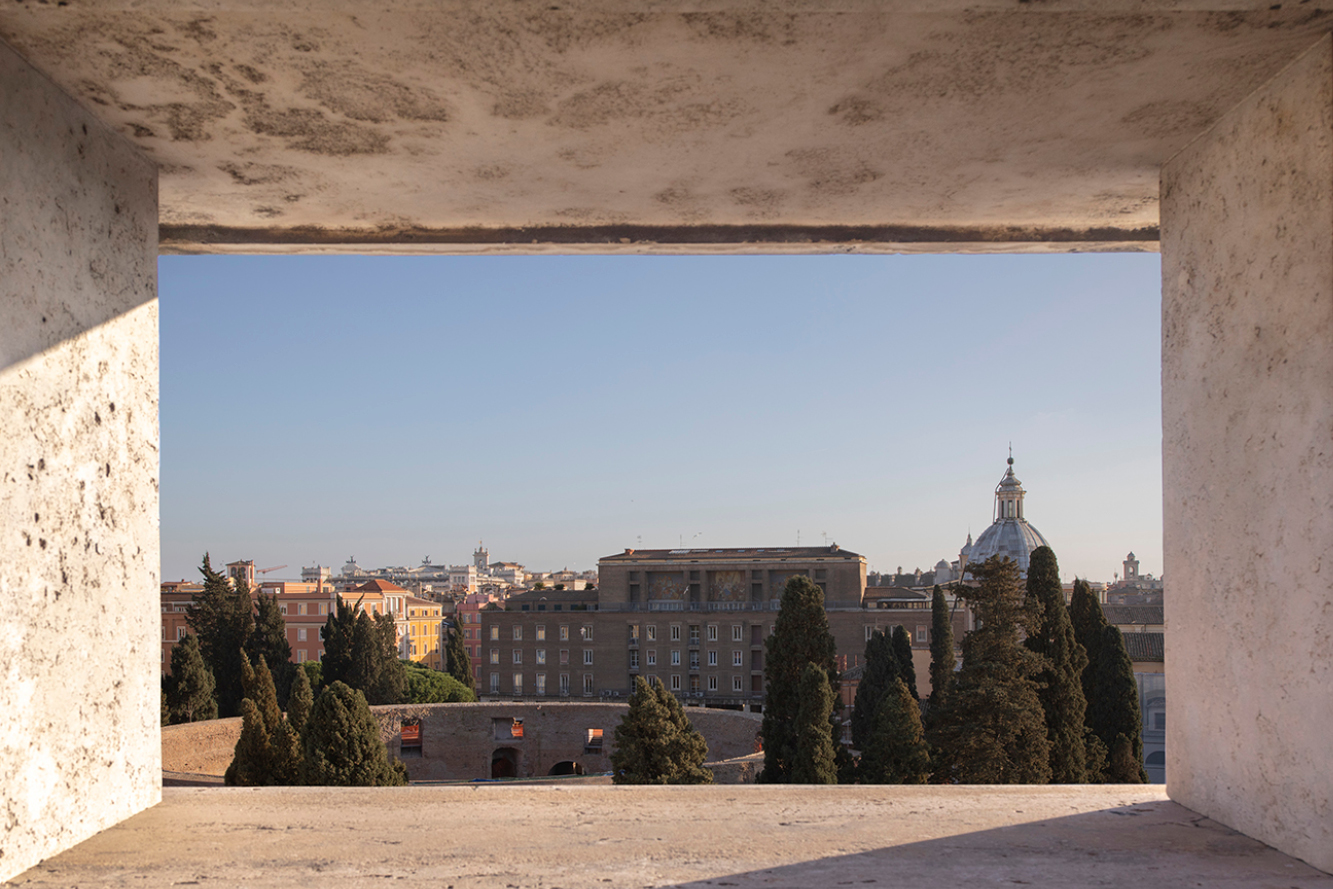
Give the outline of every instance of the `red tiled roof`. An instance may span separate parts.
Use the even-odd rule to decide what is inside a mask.
[[[391,582],[375,579],[367,582],[356,587],[352,592],[400,592],[407,593],[409,591]]]

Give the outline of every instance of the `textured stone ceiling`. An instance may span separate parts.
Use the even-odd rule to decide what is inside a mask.
[[[163,250],[407,251],[969,249],[1156,249],[1158,166],[1329,28],[1332,17],[1310,3],[1020,2],[685,3],[542,0],[387,0],[377,3],[3,0],[0,36],[160,164]]]

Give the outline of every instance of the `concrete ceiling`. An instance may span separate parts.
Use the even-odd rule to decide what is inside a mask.
[[[1310,2],[1259,3],[888,0],[884,2],[634,2],[582,0],[305,0],[3,0],[0,37],[160,164],[163,252],[452,252],[1156,249],[1158,166],[1328,29],[1333,18]]]

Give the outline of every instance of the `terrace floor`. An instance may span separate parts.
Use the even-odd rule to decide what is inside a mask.
[[[874,885],[923,887],[1035,886],[1270,887],[1277,889],[1333,889],[1333,877],[1171,802],[1161,786],[1027,787],[803,787],[781,786],[647,787],[483,785],[378,789],[167,787],[162,803],[15,878],[9,886],[112,887],[225,886],[248,887],[369,886],[520,887],[656,886],[819,887]]]

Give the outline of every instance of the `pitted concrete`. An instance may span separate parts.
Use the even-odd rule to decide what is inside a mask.
[[[722,0],[518,0],[389,0],[371,7],[348,0],[278,3],[249,0],[114,0],[110,2],[16,0],[0,5],[0,36],[140,147],[161,166],[162,244],[165,251],[543,252],[1156,249],[1159,165],[1327,30],[1330,17],[1306,3],[1235,2],[942,0],[730,2]]]
[[[328,885],[363,887],[410,884],[466,889],[470,887],[719,886],[813,887],[847,885],[934,887],[1031,885],[1070,888],[1116,886],[1333,889],[1333,878],[1164,799],[1162,789],[1148,786],[1040,787],[536,787],[483,785],[471,787],[367,789],[266,788],[258,789],[167,788],[161,804],[14,879],[12,886],[159,887],[220,884],[266,889]]]

